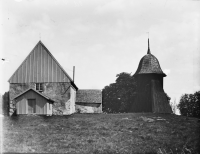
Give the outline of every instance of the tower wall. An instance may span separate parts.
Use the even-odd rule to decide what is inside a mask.
[[[151,89],[152,105],[152,112],[157,113],[172,113],[172,110],[167,97],[160,82],[157,80],[151,80]]]
[[[163,86],[163,77],[159,75],[155,74],[142,74],[136,76],[137,83],[136,98],[132,106],[131,111],[132,112],[153,112],[155,111],[154,107],[155,103],[156,102],[154,101],[159,102],[155,99],[160,97],[158,96],[162,93],[163,93],[162,96],[164,95]],[[153,88],[152,81],[154,81],[157,83],[156,86],[160,91],[160,93],[156,95],[154,93],[156,92],[154,87],[153,89],[152,86]],[[155,83],[154,86],[155,87]],[[163,90],[160,90],[161,89]]]

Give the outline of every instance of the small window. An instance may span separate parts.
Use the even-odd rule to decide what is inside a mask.
[[[36,83],[35,87],[37,91],[42,92],[44,91],[44,87],[43,83]]]

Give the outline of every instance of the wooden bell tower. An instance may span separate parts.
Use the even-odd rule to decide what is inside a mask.
[[[162,70],[159,63],[158,59],[153,55],[152,55],[150,50],[149,39],[148,40],[148,47],[147,54],[140,60],[138,68],[134,75],[136,79],[137,85],[136,93],[136,97],[133,103],[131,108],[131,112],[145,112],[164,113],[172,113],[171,107],[170,106],[166,95],[163,89],[163,78],[167,76],[166,75]]]

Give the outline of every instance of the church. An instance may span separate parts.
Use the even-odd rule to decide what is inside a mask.
[[[77,109],[81,113],[102,113],[102,94],[101,90],[94,89],[88,90],[84,89],[78,91],[78,88],[74,82],[74,78],[72,79],[62,67],[46,47],[40,40],[10,78],[8,82],[10,86],[9,91],[9,95],[10,115],[17,114],[17,115],[24,114],[49,115],[69,115],[77,112]]]

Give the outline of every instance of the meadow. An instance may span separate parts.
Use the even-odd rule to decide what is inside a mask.
[[[3,123],[3,153],[59,153],[82,154],[120,154],[141,153],[148,154],[155,153],[159,154],[180,153],[184,154],[189,153],[198,153],[200,123],[198,119],[169,114],[138,113],[125,113],[121,114],[75,114],[68,116],[46,116],[24,115],[9,117],[2,117]]]

